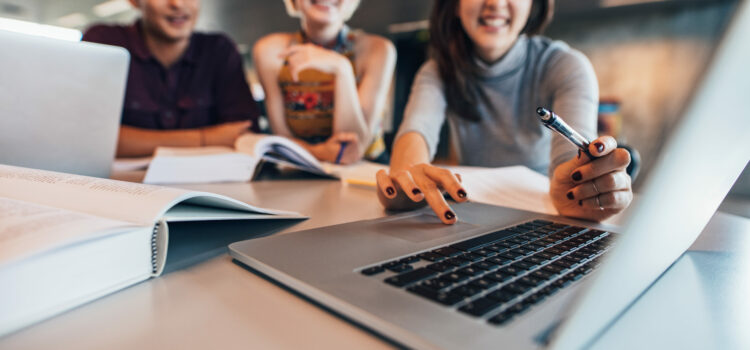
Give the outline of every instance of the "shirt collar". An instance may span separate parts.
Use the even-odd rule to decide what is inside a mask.
[[[143,20],[139,19],[128,28],[128,34],[129,40],[132,44],[132,54],[141,60],[146,61],[150,59],[155,58],[148,48],[145,41],[143,32],[142,21]],[[191,37],[188,47],[178,62],[185,62],[193,64],[197,61],[197,50],[195,46],[195,39],[194,41],[195,33]]]

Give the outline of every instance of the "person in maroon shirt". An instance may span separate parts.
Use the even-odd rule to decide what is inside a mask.
[[[131,60],[117,151],[117,157],[150,156],[157,146],[187,146],[232,145],[237,137],[248,130],[259,131],[257,121],[260,111],[252,96],[244,74],[242,59],[233,42],[225,35],[193,32],[200,7],[200,0],[129,0],[141,13],[141,18],[129,26],[98,25],[88,28],[82,40],[123,47],[130,51]]]

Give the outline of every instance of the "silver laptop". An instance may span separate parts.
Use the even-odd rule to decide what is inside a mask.
[[[572,349],[583,348],[590,344],[694,242],[750,158],[750,139],[747,133],[748,114],[743,108],[750,86],[750,47],[745,39],[750,30],[750,7],[747,1],[740,5],[731,26],[650,175],[639,198],[629,212],[625,226],[615,229],[597,224],[472,203],[454,206],[462,221],[452,226],[442,225],[429,209],[387,217],[230,244],[230,254],[237,260],[346,317],[404,346],[423,349],[549,348]]]
[[[5,164],[108,178],[115,152],[129,63],[129,55],[125,49],[95,44],[65,41],[0,31],[0,129],[0,163]]]

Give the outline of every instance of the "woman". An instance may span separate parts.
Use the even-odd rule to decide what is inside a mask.
[[[446,170],[429,165],[438,141],[441,124],[447,119],[450,124],[453,143],[461,164],[494,167],[520,164],[550,175],[550,197],[561,215],[592,220],[602,220],[623,210],[632,200],[631,181],[625,170],[630,160],[628,152],[618,148],[612,137],[602,137],[591,142],[590,151],[597,159],[590,159],[561,137],[544,128],[535,113],[537,106],[549,107],[585,136],[595,135],[598,89],[595,75],[587,58],[562,43],[533,35],[539,33],[552,17],[553,0],[437,0],[430,19],[431,46],[434,57],[421,68],[413,86],[403,123],[396,137],[389,175],[384,170],[378,173],[379,198],[387,209],[407,209],[429,204],[445,224],[454,224],[458,219],[441,195],[441,188],[459,203],[470,198],[461,185],[460,178]]]
[[[395,49],[389,41],[381,37],[350,30],[345,23],[357,8],[359,1],[351,0],[328,1],[312,0],[285,0],[289,14],[300,18],[301,30],[296,33],[275,33],[262,38],[253,49],[254,60],[266,95],[266,104],[271,126],[274,133],[292,138],[321,160],[331,162],[352,163],[366,156],[371,159],[377,159],[384,151],[380,127],[386,99],[395,66]]]

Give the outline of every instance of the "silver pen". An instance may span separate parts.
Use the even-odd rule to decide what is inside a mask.
[[[590,153],[588,147],[590,142],[572,128],[560,117],[554,113],[542,107],[538,107],[536,111],[544,125],[548,128],[558,133],[567,139],[592,159],[597,158]]]

